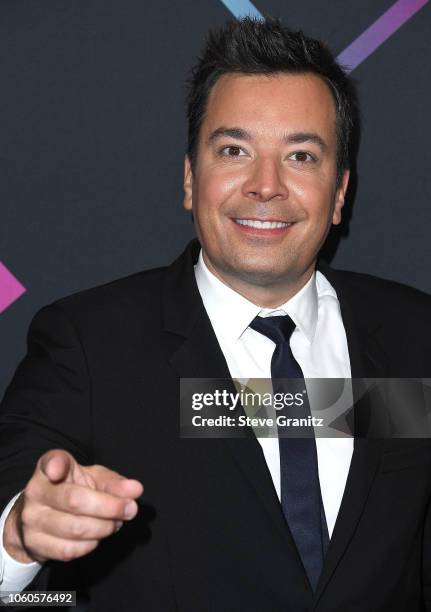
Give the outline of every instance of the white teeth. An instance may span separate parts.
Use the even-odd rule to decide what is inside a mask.
[[[246,225],[252,227],[260,229],[268,229],[283,228],[292,224],[290,223],[271,221],[250,220],[246,219],[235,219],[235,222],[242,225]]]

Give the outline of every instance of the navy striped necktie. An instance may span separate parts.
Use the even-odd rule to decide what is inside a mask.
[[[281,501],[284,514],[313,590],[316,588],[329,542],[329,536],[322,501],[318,472],[317,453],[313,427],[298,433],[304,437],[285,437],[287,433],[279,431],[281,490]],[[251,328],[271,339],[276,344],[271,362],[271,377],[273,381],[273,392],[288,393],[306,389],[303,373],[291,350],[289,341],[296,325],[288,315],[281,316],[257,317],[250,324]],[[306,393],[303,397],[304,402],[298,415],[298,408],[293,409],[297,412],[291,416],[307,417],[312,415]],[[285,379],[295,379],[290,381]]]

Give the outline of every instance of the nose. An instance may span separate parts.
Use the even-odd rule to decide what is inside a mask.
[[[255,160],[252,167],[250,167],[250,173],[243,185],[243,191],[244,195],[257,201],[264,202],[274,200],[282,200],[288,197],[289,193],[286,182],[286,178],[283,174],[278,161],[268,157]]]

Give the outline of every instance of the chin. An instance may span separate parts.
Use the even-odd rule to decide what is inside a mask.
[[[287,269],[280,270],[268,265],[262,265],[260,266],[250,266],[232,269],[229,271],[230,275],[235,276],[248,284],[262,287],[271,286],[280,282],[284,282],[295,275],[292,270],[285,270]]]

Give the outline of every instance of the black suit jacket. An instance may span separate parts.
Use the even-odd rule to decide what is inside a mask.
[[[87,593],[91,610],[107,612],[121,609],[164,612],[240,611],[277,612],[316,610],[320,612],[431,610],[431,448],[429,440],[390,440],[356,439],[348,480],[317,592],[313,595],[284,517],[257,439],[179,439],[179,377],[229,378],[228,369],[198,292],[192,269],[200,246],[195,240],[172,266],[145,272],[58,301],[35,315],[29,334],[28,352],[5,395],[0,412],[0,507],[27,482],[40,455],[50,448],[65,448],[84,464],[100,463],[145,483],[138,517],[100,545],[92,554],[72,563],[49,563],[30,587],[73,588]],[[338,294],[347,335],[353,377],[426,377],[431,371],[430,297],[415,290],[369,276],[323,269]]]

